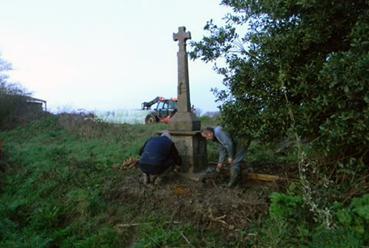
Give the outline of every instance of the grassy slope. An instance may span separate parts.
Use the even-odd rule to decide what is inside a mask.
[[[127,205],[109,200],[109,191],[128,173],[118,169],[123,161],[131,156],[136,156],[140,147],[146,139],[157,131],[165,128],[165,126],[122,125],[116,126],[105,124],[83,123],[67,116],[59,118],[52,117],[12,131],[0,133],[0,139],[5,141],[5,153],[8,164],[5,173],[1,174],[0,217],[0,247],[124,247],[133,244],[134,247],[156,247],[164,245],[187,248],[188,244],[184,237],[188,237],[195,246],[219,247],[224,245],[220,239],[211,234],[203,236],[187,224],[171,226],[167,224],[169,216],[152,213],[142,217],[136,210],[137,206]],[[118,219],[123,223],[146,223],[134,228],[118,229],[111,224]]]

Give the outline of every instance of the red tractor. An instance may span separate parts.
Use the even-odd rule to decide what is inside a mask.
[[[148,124],[156,123],[160,122],[168,124],[173,116],[177,111],[177,99],[175,98],[166,99],[163,97],[156,97],[156,98],[148,102],[143,102],[142,105],[142,110],[151,110],[151,107],[156,104],[156,105],[145,118],[145,123]]]

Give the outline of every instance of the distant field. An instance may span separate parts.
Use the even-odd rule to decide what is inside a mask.
[[[110,123],[117,123],[121,124],[125,123],[130,124],[144,124],[146,115],[150,112],[150,110],[132,109],[115,109],[117,110],[105,111],[94,111],[95,114],[99,120]]]

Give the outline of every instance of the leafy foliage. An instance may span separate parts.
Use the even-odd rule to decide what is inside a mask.
[[[367,76],[369,71],[369,2],[365,0],[313,1],[301,0],[297,1],[283,0],[272,1],[266,0],[222,0],[221,4],[229,7],[233,10],[224,17],[225,24],[220,26],[209,20],[204,29],[209,33],[202,40],[192,43],[191,58],[215,63],[215,70],[224,76],[223,82],[227,90],[213,90],[221,103],[222,122],[232,133],[244,138],[273,143],[282,139],[295,139],[299,173],[294,192],[286,194],[275,193],[271,195],[270,218],[266,220],[258,232],[261,236],[256,243],[259,247],[300,246],[323,247],[360,247],[368,243],[366,226],[367,208],[366,196],[361,196],[369,190],[368,176],[369,152],[369,80]],[[362,197],[353,199],[350,206],[346,208],[342,207],[355,196]],[[339,209],[333,202],[341,202]],[[279,226],[279,231],[270,226]],[[325,220],[326,225],[317,219]]]
[[[216,61],[220,58],[225,59],[225,67],[217,67],[217,71],[224,75],[224,83],[228,89],[223,91],[216,91],[219,100],[223,102],[222,108],[223,120],[230,130],[241,136],[271,140],[288,135],[293,121],[298,134],[307,140],[314,140],[314,144],[323,154],[339,159],[350,157],[357,157],[367,164],[369,159],[367,151],[369,147],[368,129],[369,117],[369,82],[367,77],[369,65],[369,42],[367,34],[369,27],[369,2],[364,0],[356,1],[298,1],[280,0],[276,1],[230,0],[223,0],[222,4],[231,7],[233,11],[225,17],[226,22],[225,26],[218,26],[211,21],[204,27],[210,34],[201,41],[192,43],[193,49],[190,55],[194,58],[200,58],[207,62]],[[289,107],[294,115],[294,120],[290,118],[288,111]]]
[[[338,208],[336,216],[340,224],[345,228],[351,230],[359,236],[363,236],[367,241],[369,238],[369,232],[368,228],[369,224],[369,195],[367,194],[359,198],[353,198],[351,205],[346,208]]]
[[[369,232],[368,228],[369,224],[369,195],[367,194],[361,197],[353,198],[350,205],[345,208],[340,204],[336,204],[335,209],[337,221],[338,225],[333,229],[329,230],[321,228],[317,228],[314,232],[312,236],[312,247],[361,247],[369,242]]]
[[[298,208],[302,208],[303,201],[301,197],[299,196],[293,196],[275,192],[276,193],[272,193],[271,197],[270,216],[274,218],[289,218],[293,217],[295,213]]]
[[[369,240],[368,223],[367,217],[369,203],[368,202],[369,197],[366,195],[353,199],[347,208],[338,203],[334,204],[331,209],[335,214],[337,220],[336,225],[330,228],[323,226],[315,226],[310,217],[304,210],[307,206],[303,202],[301,197],[296,195],[279,193],[272,193],[271,198],[271,204],[269,210],[270,214],[268,218],[264,220],[261,228],[257,229],[259,236],[253,244],[257,247],[343,247],[362,247],[368,244]]]

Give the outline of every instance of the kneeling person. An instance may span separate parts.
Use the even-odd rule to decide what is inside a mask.
[[[151,182],[155,182],[159,176],[163,176],[176,167],[181,165],[181,159],[168,131],[164,131],[161,136],[153,137],[146,141],[141,149],[139,154],[141,157],[139,163],[139,167],[143,173],[144,179],[144,183],[147,184]]]

